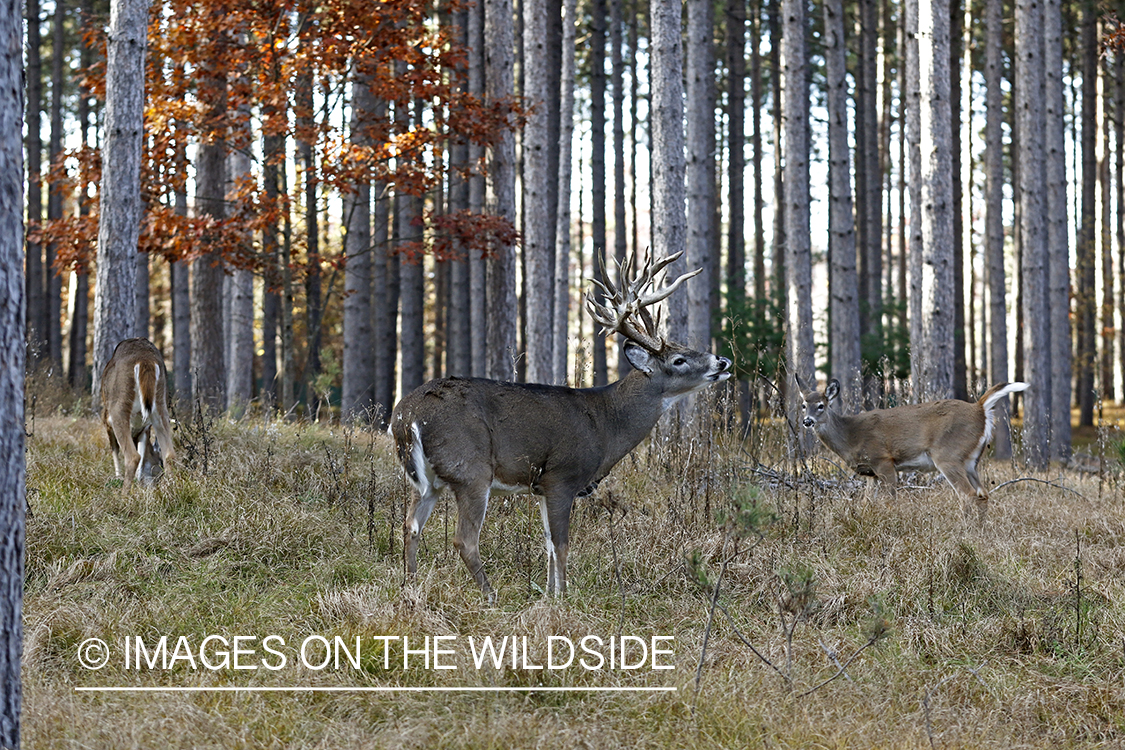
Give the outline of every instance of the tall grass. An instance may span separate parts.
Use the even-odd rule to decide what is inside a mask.
[[[896,500],[841,471],[825,453],[805,458],[789,451],[783,422],[763,419],[744,440],[722,429],[724,402],[701,439],[663,428],[622,463],[595,496],[577,502],[572,525],[568,596],[560,601],[544,599],[545,560],[538,509],[529,497],[494,498],[482,536],[482,553],[499,598],[487,607],[451,544],[456,514],[452,497],[440,503],[425,530],[418,580],[403,586],[401,526],[408,494],[386,436],[361,429],[248,419],[179,426],[181,444],[210,445],[205,470],[201,449],[152,488],[125,493],[111,481],[112,462],[100,423],[86,417],[38,412],[29,445],[24,737],[27,747],[428,747],[487,748],[530,747],[1120,747],[1125,741],[1125,505],[1115,460],[1097,472],[1064,469],[999,487],[982,526],[943,482],[912,478]],[[464,643],[487,635],[527,637],[531,662],[541,664],[549,636],[674,636],[674,670],[477,669]],[[126,669],[119,653],[101,670],[85,670],[76,658],[80,644],[94,636],[116,646],[128,636],[199,640],[211,635],[283,636],[291,659],[286,669]],[[367,648],[359,668],[314,670],[298,665],[291,647],[311,633],[330,639],[454,636],[461,647],[446,660],[458,669],[401,669],[401,645],[391,645],[391,667]],[[676,687],[676,692],[364,693],[89,693],[75,688],[106,686],[299,686],[331,687]],[[994,485],[1024,476],[1018,465],[984,461],[984,475]]]

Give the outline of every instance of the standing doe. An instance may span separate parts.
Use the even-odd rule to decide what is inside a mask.
[[[625,337],[624,352],[634,369],[622,379],[606,386],[586,389],[454,377],[430,381],[402,398],[391,416],[390,427],[404,471],[419,494],[407,513],[404,529],[404,554],[407,577],[414,576],[420,535],[442,488],[451,487],[456,497],[458,517],[454,543],[475,581],[490,599],[492,591],[479,554],[479,537],[491,493],[529,492],[538,495],[548,557],[547,593],[565,594],[570,517],[574,498],[589,494],[603,477],[649,433],[663,412],[680,398],[730,377],[730,360],[669,342],[658,333],[659,323],[644,309],[668,297],[698,269],[657,290],[652,278],[679,257],[678,253],[654,263],[650,257],[639,276],[625,283],[620,280],[629,276],[629,263],[619,267],[620,290],[607,281],[600,285],[608,301],[601,305],[588,293],[585,304],[606,333],[616,332]]]
[[[804,399],[804,425],[815,430],[821,441],[859,475],[876,477],[896,489],[899,470],[939,471],[962,496],[975,501],[981,518],[987,510],[988,493],[977,475],[977,465],[992,436],[995,408],[1009,393],[1023,391],[1029,387],[1027,383],[1002,383],[991,386],[976,403],[952,399],[873,410],[849,416],[839,413],[839,382],[833,378],[822,392],[796,379]]]
[[[164,461],[172,461],[175,456],[167,405],[166,368],[161,352],[146,338],[131,338],[120,341],[106,366],[101,381],[102,417],[113,453],[116,476],[122,479],[127,490],[134,480],[151,482],[163,467]],[[153,447],[151,431],[155,431],[159,452]]]

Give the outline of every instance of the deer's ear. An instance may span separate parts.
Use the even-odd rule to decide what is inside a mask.
[[[828,401],[832,401],[838,398],[839,394],[840,385],[838,380],[832,379],[828,384],[825,390],[825,396]]]
[[[647,374],[651,374],[654,368],[652,360],[654,356],[648,350],[630,341],[626,341],[624,345],[624,351],[627,359],[634,368]]]

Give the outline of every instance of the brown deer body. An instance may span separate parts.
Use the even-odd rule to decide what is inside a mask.
[[[153,481],[165,462],[175,459],[167,404],[166,369],[161,352],[146,338],[132,338],[120,341],[106,366],[101,381],[102,418],[113,453],[116,476],[123,479],[125,488],[129,488],[133,481]],[[159,453],[151,442],[154,433],[159,447]]]
[[[547,592],[565,594],[570,515],[574,499],[589,493],[614,465],[646,437],[664,411],[679,398],[730,377],[730,360],[667,342],[655,335],[656,324],[640,309],[668,296],[687,276],[658,292],[643,294],[646,284],[674,257],[646,267],[641,279],[620,292],[606,285],[617,309],[616,314],[588,299],[588,303],[606,329],[626,335],[625,352],[634,370],[621,380],[604,387],[586,389],[474,379],[450,378],[431,381],[402,398],[389,421],[399,458],[418,495],[407,514],[404,531],[404,554],[407,576],[415,575],[417,549],[422,531],[442,488],[450,487],[456,496],[458,519],[454,543],[471,574],[486,595],[492,592],[479,555],[479,536],[491,494],[525,492],[538,494],[548,556]]]
[[[820,440],[858,474],[876,477],[895,489],[899,470],[939,471],[963,497],[976,502],[979,513],[983,515],[987,508],[988,494],[977,473],[978,463],[992,436],[996,406],[1011,393],[1027,390],[1028,383],[998,383],[986,391],[976,403],[952,399],[873,410],[854,415],[842,415],[836,407],[839,401],[839,383],[832,379],[823,391],[806,387],[798,378],[798,384],[804,398],[804,425],[815,430]]]

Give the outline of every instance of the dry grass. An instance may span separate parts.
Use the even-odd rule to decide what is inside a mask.
[[[1000,487],[983,528],[967,517],[951,491],[939,482],[901,491],[896,502],[837,471],[821,456],[810,465],[814,480],[792,483],[799,465],[778,458],[779,427],[768,429],[742,447],[725,438],[674,450],[658,439],[622,463],[600,495],[578,502],[573,523],[569,595],[561,602],[542,599],[544,559],[537,508],[526,497],[495,500],[482,539],[484,557],[500,599],[486,607],[450,543],[452,502],[439,507],[426,529],[417,584],[402,588],[400,530],[406,491],[385,437],[362,431],[258,421],[224,422],[182,438],[210,445],[208,468],[178,466],[157,488],[125,494],[111,482],[112,464],[100,426],[93,419],[39,414],[30,441],[24,735],[27,748],[516,747],[742,748],[747,747],[1121,747],[1125,742],[1125,500],[1115,463],[1090,471],[1056,469],[1034,481]],[[117,647],[126,636],[200,639],[210,635],[281,635],[289,648],[313,633],[331,638],[456,635],[455,670],[387,668],[366,646],[360,668],[310,670],[291,660],[282,670],[125,669],[119,654],[98,672],[79,666],[78,645],[95,636]],[[476,669],[464,644],[469,637],[525,635],[539,664],[548,636],[675,636],[674,671]],[[87,693],[75,687],[146,686],[677,687],[675,693]],[[710,632],[698,691],[694,679],[723,559],[719,603]],[[984,471],[995,483],[1023,475],[1011,465],[990,462]],[[829,684],[817,687],[875,633],[883,634]],[[777,668],[766,666],[741,640],[745,639]]]

